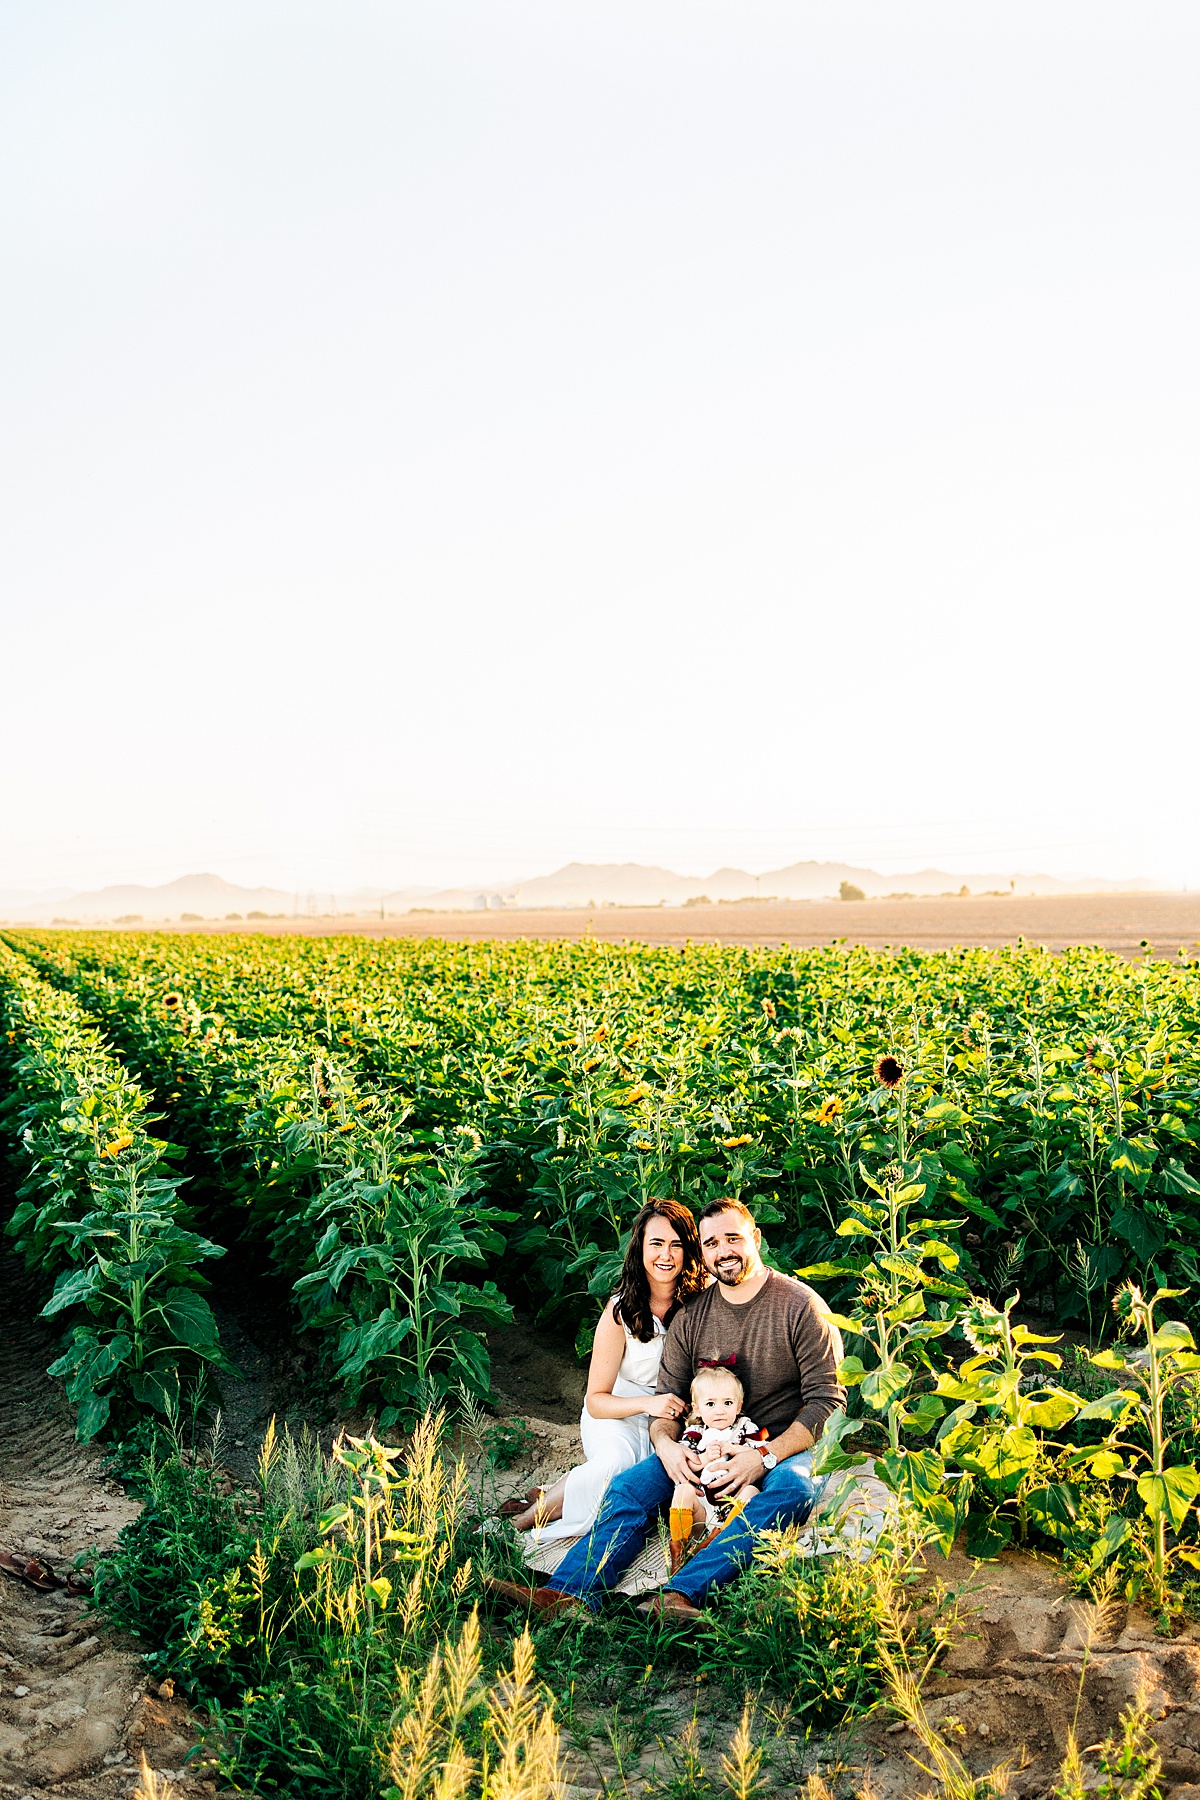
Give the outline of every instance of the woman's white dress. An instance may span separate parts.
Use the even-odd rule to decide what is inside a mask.
[[[581,1536],[591,1528],[605,1493],[615,1476],[652,1454],[649,1436],[649,1415],[642,1413],[619,1419],[593,1418],[585,1402],[579,1423],[586,1462],[572,1469],[566,1479],[562,1518],[529,1532],[531,1544],[536,1545],[560,1538]],[[611,1392],[616,1398],[654,1395],[666,1332],[661,1320],[653,1318],[654,1336],[643,1344],[624,1325],[625,1351]]]

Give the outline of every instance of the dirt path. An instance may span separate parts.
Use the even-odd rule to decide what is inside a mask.
[[[177,1771],[193,1739],[184,1708],[149,1694],[139,1656],[97,1625],[85,1602],[60,1590],[44,1595],[7,1576],[0,1586],[0,1794],[36,1797],[48,1789],[83,1800],[121,1800],[132,1788],[139,1748],[144,1746],[153,1766]],[[59,1570],[69,1568],[77,1551],[110,1547],[139,1506],[103,1474],[105,1451],[75,1443],[69,1411],[59,1385],[43,1373],[57,1351],[54,1335],[36,1320],[36,1295],[15,1262],[6,1257],[0,1269],[0,1547],[48,1558]]]

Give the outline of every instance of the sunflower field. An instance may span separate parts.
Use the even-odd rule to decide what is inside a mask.
[[[1130,962],[1097,949],[927,952],[519,942],[467,945],[435,941],[10,931],[1,979],[12,989],[18,967],[83,1010],[154,1106],[163,1140],[182,1148],[201,1225],[219,1245],[249,1244],[291,1289],[302,1319],[327,1341],[339,1376],[361,1392],[380,1381],[393,1408],[426,1385],[461,1380],[486,1392],[487,1364],[479,1329],[521,1307],[554,1331],[586,1334],[632,1215],[648,1196],[672,1194],[697,1207],[719,1193],[750,1200],[781,1269],[836,1262],[843,1207],[863,1191],[860,1170],[918,1158],[928,1201],[954,1213],[960,1274],[973,1290],[1096,1331],[1118,1282],[1195,1287],[1200,1246],[1200,972],[1193,963]],[[8,1033],[10,1086],[20,1091],[21,1020]],[[837,1304],[849,1280],[831,1273],[824,1284]]]

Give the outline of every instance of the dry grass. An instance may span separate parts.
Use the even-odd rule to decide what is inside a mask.
[[[141,1754],[139,1776],[134,1792],[134,1800],[177,1800],[178,1791],[165,1775],[151,1768],[143,1750]]]
[[[554,1800],[563,1784],[558,1727],[535,1679],[534,1649],[527,1630],[514,1643],[511,1669],[487,1692],[482,1687],[478,1616],[474,1611],[454,1643],[448,1642],[431,1655],[412,1707],[394,1731],[389,1752],[389,1772],[398,1800],[457,1800],[471,1792],[483,1800]],[[481,1750],[470,1748],[465,1738],[472,1714],[482,1708]]]

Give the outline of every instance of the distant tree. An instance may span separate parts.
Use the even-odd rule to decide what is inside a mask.
[[[840,885],[839,896],[843,902],[853,902],[864,901],[866,897],[864,890],[848,881],[843,880]]]

